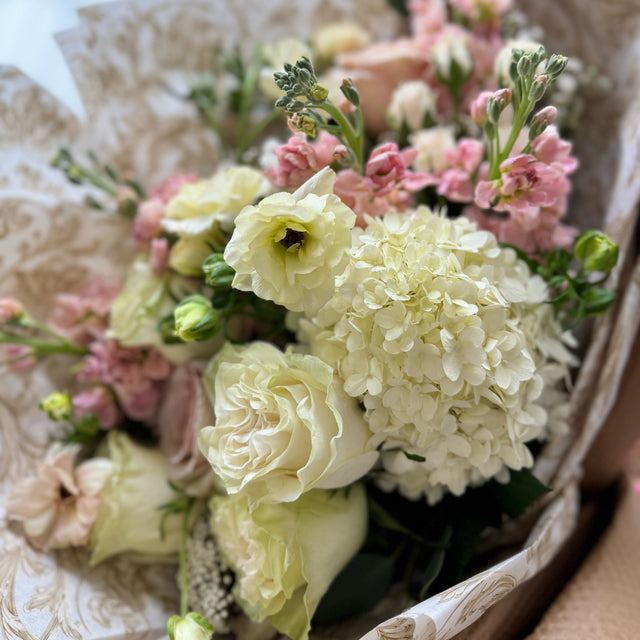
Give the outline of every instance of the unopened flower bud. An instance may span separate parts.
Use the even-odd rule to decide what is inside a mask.
[[[469,77],[473,69],[473,61],[466,42],[460,38],[446,37],[434,46],[431,50],[432,62],[439,80],[452,90],[456,91]]]
[[[193,612],[189,612],[184,618],[176,615],[170,617],[167,623],[167,628],[170,640],[211,640],[214,630],[212,625],[200,614]]]
[[[230,289],[235,273],[234,269],[225,262],[222,253],[214,253],[203,262],[202,269],[205,275],[206,284],[217,291]]]
[[[128,186],[119,186],[117,190],[116,197],[118,213],[128,218],[133,218],[137,212],[139,199],[134,189]]]
[[[24,307],[21,302],[14,298],[8,297],[2,297],[0,300],[0,323],[16,321],[20,319],[25,313]]]
[[[56,391],[40,401],[39,408],[47,414],[49,418],[55,421],[59,421],[68,419],[71,417],[72,407],[72,401],[69,393]]]
[[[562,73],[565,69],[568,63],[568,58],[561,55],[553,54],[549,59],[545,71],[545,73],[554,79]]]
[[[582,234],[577,238],[574,250],[574,255],[582,262],[585,269],[589,271],[609,272],[615,265],[618,258],[618,246],[605,234],[599,231],[591,230]]]
[[[347,99],[350,103],[357,107],[360,105],[360,99],[359,94],[355,85],[350,78],[345,78],[342,82],[340,88],[343,94]]]
[[[507,106],[511,103],[512,95],[511,91],[508,89],[502,89],[493,93],[488,99],[486,108],[489,121],[494,124],[498,124],[501,114]]]
[[[549,77],[545,75],[537,75],[534,81],[529,92],[529,100],[535,103],[540,100],[543,96],[546,90],[549,81]]]
[[[193,295],[184,299],[174,310],[175,332],[178,337],[184,341],[202,341],[210,338],[217,333],[220,318],[219,314],[212,306],[210,300],[200,295]]]
[[[556,120],[558,111],[554,106],[547,106],[537,113],[532,120],[529,130],[529,140],[531,141],[538,137],[546,128]]]
[[[471,117],[476,124],[483,126],[487,122],[488,116],[487,108],[489,99],[493,96],[493,93],[489,91],[483,91],[475,98],[471,104],[470,111]]]

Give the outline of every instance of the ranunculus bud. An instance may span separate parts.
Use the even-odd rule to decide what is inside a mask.
[[[205,275],[206,284],[213,289],[217,291],[222,291],[230,289],[235,273],[234,269],[228,265],[225,261],[222,253],[213,253],[202,263],[202,269]]]
[[[57,421],[65,420],[71,417],[72,403],[71,398],[68,392],[55,391],[41,401],[39,405],[39,408],[46,413],[52,420]]]
[[[192,295],[181,301],[174,311],[175,329],[176,334],[184,341],[205,340],[210,338],[217,333],[220,319],[219,313],[213,308],[210,300],[200,295]]]
[[[189,612],[186,616],[182,617],[175,615],[170,617],[167,623],[167,628],[170,640],[210,640],[214,631],[213,626],[202,615],[195,612]]]
[[[615,265],[618,258],[618,246],[605,234],[599,231],[591,230],[580,235],[577,239],[574,250],[575,257],[581,260],[585,269],[592,271],[609,272]]]

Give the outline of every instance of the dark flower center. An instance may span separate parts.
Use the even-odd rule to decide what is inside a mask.
[[[59,494],[61,499],[64,500],[72,496],[73,494],[63,485],[61,485],[59,490]]]
[[[284,237],[279,241],[281,245],[287,249],[295,245],[302,245],[305,235],[305,233],[301,231],[297,231],[289,228],[287,228]]]

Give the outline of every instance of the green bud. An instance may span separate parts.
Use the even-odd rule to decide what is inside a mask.
[[[71,398],[68,392],[55,391],[41,401],[38,407],[47,414],[49,418],[55,421],[60,421],[69,419],[71,417],[72,407],[72,403]]]
[[[320,85],[316,84],[311,87],[310,92],[311,99],[315,102],[324,102],[327,98],[329,93],[327,89]]]
[[[210,300],[200,295],[193,295],[184,299],[174,310],[175,330],[176,335],[184,341],[199,341],[206,340],[214,336],[218,332],[220,318],[219,314],[212,306]]]
[[[568,58],[561,55],[553,54],[549,59],[545,71],[545,73],[554,79],[560,75],[564,71],[566,67],[568,62]]]
[[[614,290],[610,289],[604,289],[592,288],[587,291],[584,296],[583,299],[586,304],[587,315],[597,315],[603,313],[615,302],[616,294]]]
[[[349,78],[345,78],[342,82],[340,88],[343,94],[347,99],[350,103],[357,107],[360,105],[360,99],[358,91],[353,81]]]
[[[213,626],[200,613],[190,612],[184,617],[176,615],[170,617],[167,623],[167,629],[170,640],[211,640],[214,630]]]
[[[517,72],[519,76],[524,77],[528,76],[532,69],[532,59],[530,55],[526,54],[520,58],[517,64]]]
[[[531,102],[537,102],[543,97],[547,87],[549,80],[548,76],[544,75],[538,75],[531,86],[528,97]]]
[[[225,262],[222,253],[214,253],[203,262],[202,269],[205,275],[206,284],[217,291],[230,289],[235,273],[234,269]]]
[[[608,272],[614,267],[617,261],[619,252],[618,247],[606,234],[596,230],[591,230],[582,234],[577,238],[574,250],[574,255],[582,262],[585,269],[589,271],[593,271]]]

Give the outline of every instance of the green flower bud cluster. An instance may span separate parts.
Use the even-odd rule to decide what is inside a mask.
[[[54,391],[39,402],[39,408],[48,415],[50,419],[57,422],[60,421],[66,421],[71,417],[72,405],[70,394],[67,392]]]
[[[306,102],[321,103],[327,99],[329,90],[317,84],[317,78],[313,67],[309,59],[303,56],[295,64],[285,63],[283,72],[275,72],[274,77],[277,86],[286,94],[276,101],[275,106],[289,113],[296,113],[305,108]]]

